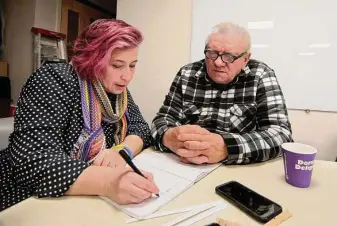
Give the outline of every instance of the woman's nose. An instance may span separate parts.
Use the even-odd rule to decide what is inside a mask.
[[[126,67],[125,70],[124,70],[122,75],[121,78],[125,81],[129,82],[132,78],[133,73],[130,67]]]

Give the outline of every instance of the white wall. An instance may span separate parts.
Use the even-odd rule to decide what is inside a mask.
[[[140,50],[139,63],[136,76],[130,85],[130,89],[146,120],[150,124],[161,104],[176,73],[181,66],[189,62],[190,54],[191,18],[192,1],[190,0],[127,0],[118,0],[117,5],[117,18],[122,19],[131,24],[139,28],[145,36],[145,40]],[[317,159],[334,160],[337,156],[337,113],[312,112],[307,114],[302,111],[289,111],[290,119],[292,124],[294,137],[296,141],[310,144],[316,147],[319,151],[317,155]]]
[[[2,58],[5,61],[9,62],[9,74],[11,81],[11,95],[14,103],[16,103],[21,91],[21,89],[25,82],[32,72],[33,68],[33,49],[31,28],[34,26],[54,31],[59,31],[61,6],[62,0],[5,0],[4,3],[5,25],[5,49]]]

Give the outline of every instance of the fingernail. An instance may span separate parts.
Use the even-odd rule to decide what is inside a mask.
[[[152,194],[151,197],[154,198],[160,197],[160,195],[158,194]]]

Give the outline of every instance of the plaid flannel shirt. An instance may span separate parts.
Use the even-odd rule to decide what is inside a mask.
[[[162,144],[162,138],[164,133],[171,127],[189,124],[196,124],[214,133],[220,134],[223,138],[228,150],[228,157],[221,162],[228,164],[245,164],[253,162],[260,162],[275,158],[281,155],[281,151],[280,144],[292,141],[291,127],[283,94],[273,70],[265,64],[252,58],[248,63],[244,70],[239,73],[231,83],[225,85],[214,83],[209,77],[206,70],[206,65],[204,60],[199,61],[186,65],[180,69],[173,82],[161,108],[153,120],[151,128],[155,148],[164,151],[171,151]]]

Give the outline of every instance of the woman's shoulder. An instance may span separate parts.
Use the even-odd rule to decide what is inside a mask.
[[[72,65],[68,63],[47,63],[39,68],[35,73],[45,75],[49,75],[49,77],[55,77],[61,79],[69,80],[70,79],[75,79],[77,78],[76,73]]]
[[[43,65],[39,68],[28,78],[27,83],[35,83],[33,84],[39,83],[54,85],[58,84],[58,85],[71,87],[72,86],[76,86],[78,82],[77,77],[77,75],[73,67],[73,66],[68,63],[48,63]]]

